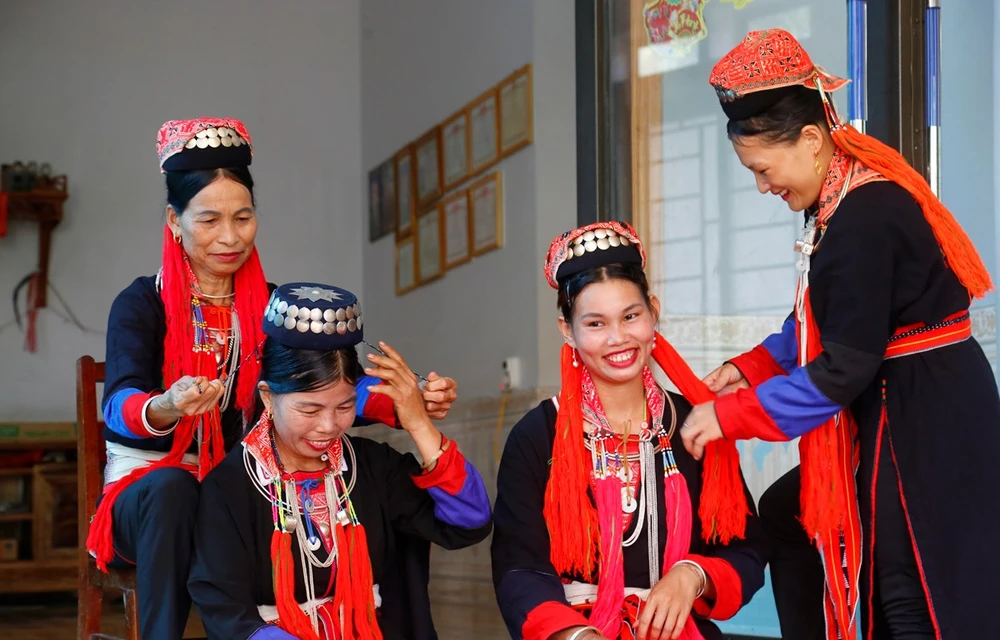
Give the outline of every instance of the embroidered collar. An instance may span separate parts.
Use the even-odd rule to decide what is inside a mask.
[[[882,175],[852,157],[838,147],[834,153],[829,165],[826,176],[814,209],[810,211],[810,215],[817,215],[817,226],[822,229],[826,227],[845,195],[854,189],[869,182],[886,180]]]

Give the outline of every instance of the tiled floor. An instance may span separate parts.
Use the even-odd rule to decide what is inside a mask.
[[[73,640],[76,636],[77,604],[74,594],[53,594],[44,596],[0,597],[0,638],[15,640]],[[474,607],[467,605],[455,605],[439,604],[434,607],[435,621],[441,640],[465,640],[472,638],[479,640],[502,640],[508,637],[496,607]],[[120,602],[108,598],[105,604],[102,632],[120,637],[124,637],[124,613]],[[204,633],[199,621],[193,616],[184,637],[203,637]]]

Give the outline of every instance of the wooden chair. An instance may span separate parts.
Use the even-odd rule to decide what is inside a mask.
[[[78,581],[78,640],[89,640],[94,636],[107,638],[100,634],[103,589],[121,590],[124,595],[127,640],[139,640],[136,591],[136,578],[134,569],[110,569],[106,575],[97,568],[94,560],[85,547],[90,522],[96,511],[96,504],[103,487],[102,473],[106,455],[102,420],[98,418],[97,385],[104,383],[105,367],[104,362],[97,362],[90,356],[82,356],[77,363],[77,415],[78,437],[77,445],[79,560]]]

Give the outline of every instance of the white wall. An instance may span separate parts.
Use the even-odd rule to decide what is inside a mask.
[[[523,387],[558,384],[558,367],[553,365],[559,343],[555,329],[555,296],[542,279],[541,264],[550,240],[558,233],[575,225],[575,77],[573,3],[569,0],[509,0],[505,2],[450,0],[403,3],[392,0],[366,0],[362,5],[362,132],[364,171],[374,167],[517,68],[529,62],[534,65],[534,144],[499,163],[504,179],[505,246],[447,273],[444,278],[397,298],[394,287],[394,240],[391,235],[364,246],[364,305],[369,338],[383,339],[398,346],[416,371],[435,371],[458,378],[463,399],[496,394],[501,377],[501,360],[512,355],[522,358]]]
[[[994,70],[998,64],[994,51],[995,42],[1000,41],[994,17],[1000,6],[995,0],[971,6],[960,3],[943,3],[941,11],[941,198],[962,225],[974,242],[995,281],[1000,277],[997,262],[998,256],[994,240],[998,229],[995,204],[999,166],[995,166],[994,149],[1000,148],[1000,131],[996,119],[1000,104],[994,96],[999,84]],[[991,306],[997,302],[996,293],[975,304],[980,307]],[[975,61],[975,73],[969,73],[970,61]]]
[[[42,0],[4,3],[0,31],[0,161],[49,161],[56,172],[68,174],[70,194],[64,220],[55,231],[50,278],[85,325],[103,332],[111,301],[136,276],[154,273],[159,265],[160,237],[165,194],[155,155],[155,131],[167,119],[222,115],[244,119],[253,138],[256,154],[252,169],[258,184],[261,255],[268,279],[278,282],[299,279],[332,280],[362,294],[361,242],[362,178],[360,115],[360,0],[303,0],[292,3],[245,3],[234,0],[153,2]],[[84,334],[45,309],[39,316],[37,354],[23,352],[23,337],[12,324],[0,331],[0,420],[69,420],[75,418],[74,361],[85,352],[104,358],[104,337]],[[20,278],[36,267],[38,234],[25,222],[11,222],[8,236],[0,240],[0,326],[13,319],[9,294]]]

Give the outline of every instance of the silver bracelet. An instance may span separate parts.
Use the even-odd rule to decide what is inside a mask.
[[[672,566],[676,567],[682,565],[688,567],[700,577],[701,581],[701,586],[695,597],[696,600],[703,596],[708,586],[708,578],[704,569],[697,563],[691,560],[679,560]]]
[[[579,629],[570,635],[566,640],[575,640],[579,637],[584,633],[588,631],[592,631],[595,633],[600,634],[600,630],[595,627],[584,627]]]
[[[150,396],[143,405],[141,412],[141,418],[144,426],[153,437],[163,437],[172,433],[176,427],[180,420],[176,421],[165,430],[157,430],[150,425],[147,418],[147,410],[150,404],[157,396]]]

